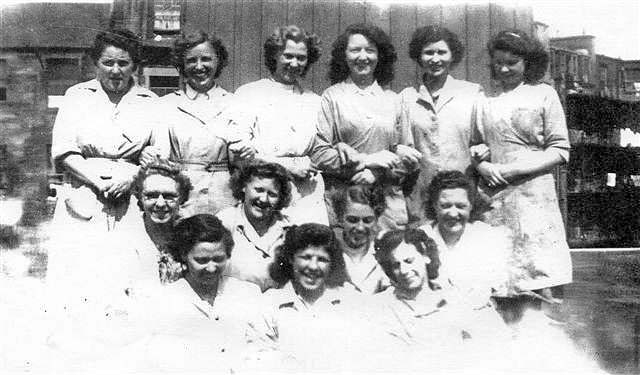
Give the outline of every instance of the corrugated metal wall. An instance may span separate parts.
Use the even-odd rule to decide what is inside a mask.
[[[531,7],[516,7],[493,4],[472,4],[444,5],[433,2],[421,2],[378,5],[368,1],[300,0],[185,0],[183,9],[184,31],[200,29],[215,33],[223,40],[231,55],[231,62],[220,78],[220,84],[227,89],[234,90],[241,85],[269,75],[263,63],[262,44],[276,26],[290,24],[296,24],[319,35],[323,42],[323,55],[306,77],[306,85],[319,94],[329,85],[326,76],[332,41],[350,24],[358,22],[368,22],[378,25],[390,34],[399,56],[392,88],[397,91],[416,82],[419,77],[415,64],[408,56],[408,45],[412,32],[418,27],[430,24],[441,24],[456,32],[466,47],[466,56],[453,73],[456,77],[480,83],[487,88],[489,84],[488,57],[486,51],[486,44],[490,37],[502,29],[516,27],[533,33],[533,17]]]

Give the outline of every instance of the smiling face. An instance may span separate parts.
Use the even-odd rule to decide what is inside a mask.
[[[329,253],[324,247],[316,246],[311,246],[297,251],[294,255],[292,261],[293,277],[292,281],[297,292],[304,295],[319,295],[325,290],[325,283],[330,271],[331,263],[331,258]]]
[[[268,222],[272,220],[281,197],[279,184],[272,178],[265,178],[254,176],[246,183],[242,190],[244,194],[244,205],[245,215],[252,221]]]
[[[346,62],[349,69],[351,78],[355,81],[364,79],[373,80],[374,78],[374,74],[378,61],[378,48],[374,43],[361,34],[354,34],[349,36],[349,37],[346,49]]]
[[[117,47],[109,45],[105,47],[96,64],[96,78],[101,84],[104,90],[109,93],[120,94],[124,93],[129,89],[135,67],[132,58],[128,52]]]
[[[211,46],[209,42],[204,42],[186,51],[184,58],[184,77],[187,84],[197,91],[204,93],[211,89],[215,84],[214,78],[219,62],[215,49]]]
[[[459,237],[464,231],[466,224],[469,220],[470,214],[472,209],[472,205],[468,196],[467,190],[460,188],[444,189],[440,192],[437,200],[434,205],[434,209],[436,214],[436,220],[440,233],[444,238]]]
[[[492,68],[494,73],[495,79],[499,81],[501,85],[505,89],[510,90],[516,87],[524,81],[525,64],[523,58],[508,51],[495,50],[491,59]]]
[[[160,175],[151,175],[146,177],[142,185],[141,197],[143,209],[146,215],[153,222],[157,224],[164,224],[172,222],[177,215],[179,207],[179,187],[177,182],[171,178]]]
[[[428,278],[426,266],[429,262],[429,258],[420,254],[414,245],[402,241],[399,246],[392,250],[389,256],[389,263],[392,277],[398,288],[407,291],[414,291],[422,288],[425,282]]]
[[[377,218],[373,209],[369,205],[348,201],[345,208],[345,212],[340,219],[343,230],[343,239],[345,244],[351,248],[359,248],[367,246],[374,237],[377,232]]]
[[[436,77],[445,76],[449,73],[449,69],[453,58],[452,53],[448,45],[444,40],[440,40],[440,41],[426,45],[423,48],[420,55],[419,63],[424,73],[431,77]]]
[[[216,284],[224,269],[229,259],[225,251],[223,242],[197,242],[189,252],[184,256],[183,261],[187,268],[185,277],[191,285],[212,286]]]
[[[303,42],[299,42],[297,43],[289,39],[286,42],[284,50],[276,56],[276,69],[273,74],[273,78],[277,81],[281,83],[290,85],[296,83],[304,74],[308,61],[307,45]]]

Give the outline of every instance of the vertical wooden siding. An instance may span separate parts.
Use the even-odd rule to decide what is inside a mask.
[[[452,73],[455,77],[479,83],[488,88],[490,84],[486,44],[491,36],[503,29],[516,27],[531,33],[533,29],[533,16],[531,7],[514,7],[495,4],[478,4],[438,5],[434,3],[406,3],[379,5],[367,1],[307,0],[184,0],[184,31],[202,29],[216,34],[223,40],[229,51],[230,62],[220,78],[221,86],[233,91],[241,85],[270,75],[264,64],[262,46],[265,39],[278,25],[297,24],[319,35],[322,40],[323,53],[320,61],[313,66],[306,78],[306,85],[319,94],[330,85],[326,78],[332,42],[348,25],[358,22],[368,22],[376,25],[388,32],[398,53],[395,78],[391,87],[396,91],[413,84],[420,78],[416,65],[408,56],[408,43],[413,32],[417,27],[433,24],[440,24],[456,32],[466,48],[465,57]]]

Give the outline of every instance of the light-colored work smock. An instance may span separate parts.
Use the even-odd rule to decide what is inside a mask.
[[[98,198],[92,189],[69,173],[65,177],[66,182],[57,192],[57,204],[51,227],[48,261],[47,278],[53,282],[68,281],[63,288],[79,286],[96,293],[103,288],[122,287],[119,282],[134,277],[138,270],[139,257],[135,253],[113,245],[119,232],[127,231],[134,227],[141,227],[141,217],[136,199],[128,194],[116,201]],[[125,94],[117,105],[111,102],[97,79],[75,85],[68,89],[55,121],[52,136],[52,157],[58,171],[64,171],[62,160],[72,154],[82,155],[103,178],[115,178],[122,175],[131,177],[137,174],[140,151],[150,143],[155,93],[135,85]]]
[[[230,158],[228,147],[230,143],[250,139],[249,129],[243,130],[230,119],[229,113],[232,103],[232,94],[216,85],[206,93],[198,93],[186,84],[186,91],[177,91],[166,95],[159,99],[163,125],[154,132],[154,143],[161,149],[161,155],[182,164],[185,169],[185,174],[190,178],[193,188],[188,199],[180,210],[180,217],[184,218],[199,214],[214,214],[223,209],[234,205],[236,201],[233,197],[229,184],[230,174],[229,170]]]
[[[358,355],[363,347],[367,343],[366,338],[369,332],[359,312],[362,299],[350,286],[326,288],[322,296],[311,305],[306,302],[296,293],[292,283],[288,282],[280,289],[271,289],[264,294],[267,303],[270,307],[271,313],[267,315],[267,335],[282,357],[279,368],[273,370],[277,372],[323,372],[348,371],[352,365],[351,371],[356,372],[367,357]]]
[[[337,222],[330,196],[338,189],[343,189],[350,184],[349,180],[356,173],[345,167],[335,146],[342,141],[359,153],[370,154],[385,150],[391,150],[400,143],[402,131],[400,104],[398,95],[392,91],[381,87],[375,82],[366,89],[361,89],[349,79],[326,89],[321,98],[321,108],[318,118],[317,133],[313,144],[311,160],[324,173],[326,189],[325,197],[330,223],[334,226]],[[380,225],[385,229],[392,229],[407,225],[407,214],[406,205],[401,186],[406,174],[405,170],[383,171],[378,172],[378,182],[384,186],[387,207],[380,218]]]
[[[365,294],[373,294],[381,292],[391,285],[390,281],[375,258],[374,253],[373,242],[366,254],[359,262],[355,262],[347,253],[343,251],[343,256],[345,264],[348,280],[355,288],[358,291]]]
[[[501,227],[492,227],[484,222],[476,221],[467,223],[463,233],[456,244],[450,247],[445,243],[436,224],[430,222],[418,228],[424,231],[428,236],[434,240],[438,248],[438,254],[440,261],[439,276],[431,282],[444,289],[454,289],[463,295],[468,302],[477,307],[486,305],[492,296],[508,296],[510,291],[509,264],[510,242],[507,228]]]
[[[504,188],[494,190],[484,189],[491,197],[491,209],[484,220],[494,226],[501,225],[508,227],[512,233],[512,261],[516,288],[523,290],[535,290],[570,283],[572,279],[571,259],[557,197],[552,171],[539,175],[526,177],[512,182]],[[477,126],[473,135],[473,143],[484,143],[490,148],[492,163],[505,164],[526,160],[530,156],[540,152],[556,152],[565,163],[568,159],[570,147],[564,113],[558,95],[551,86],[544,84],[522,84],[509,92],[487,98],[479,105]]]
[[[420,160],[419,175],[411,193],[407,198],[407,203],[410,221],[426,222],[424,203],[426,199],[426,190],[437,172],[447,170],[458,170],[468,175],[472,175],[469,147],[474,111],[474,107],[482,92],[480,85],[462,80],[458,80],[449,75],[435,100],[427,89],[422,83],[418,88],[410,87],[404,89],[400,94],[402,106],[402,119],[405,124],[401,129],[408,130],[406,143],[418,150],[423,155]]]
[[[275,258],[276,248],[283,243],[286,230],[291,224],[286,216],[279,214],[272,226],[263,235],[259,235],[247,218],[245,213],[244,204],[241,203],[233,207],[227,208],[216,215],[222,223],[231,233],[235,243],[227,269],[226,274],[256,284],[264,291],[277,285],[269,275],[268,268]]]
[[[234,98],[239,122],[246,122],[253,132],[253,143],[257,151],[256,157],[269,161],[276,162],[288,169],[309,166],[311,162],[309,156],[311,144],[316,132],[317,115],[320,107],[320,96],[296,84],[292,85],[283,84],[271,79],[262,79],[237,88]],[[290,206],[283,211],[294,222],[299,224],[313,222],[327,225],[328,221],[324,199],[324,181],[320,173],[305,179],[295,178],[292,184],[292,200]]]

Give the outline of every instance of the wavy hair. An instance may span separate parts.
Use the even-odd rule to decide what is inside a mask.
[[[393,80],[394,74],[394,65],[397,59],[397,54],[389,36],[380,28],[369,24],[362,23],[351,25],[333,42],[328,77],[332,85],[344,81],[350,76],[350,71],[346,61],[346,50],[349,38],[352,35],[361,34],[376,45],[378,52],[378,62],[373,74],[378,83],[383,86],[388,84]]]
[[[190,192],[193,188],[191,181],[178,164],[165,159],[157,158],[156,160],[142,167],[139,171],[135,179],[134,189],[133,192],[138,201],[138,205],[142,210],[142,193],[144,181],[149,177],[154,175],[158,175],[170,178],[178,184],[179,204],[182,204],[188,200]]]
[[[346,211],[347,206],[349,202],[363,204],[372,208],[376,216],[379,217],[384,211],[386,207],[386,203],[382,189],[379,185],[375,184],[371,186],[367,185],[352,185],[342,189],[338,189],[331,197],[333,204],[335,213],[338,218],[342,217]]]
[[[232,250],[234,246],[234,241],[232,235],[228,229],[224,227],[221,221],[215,216],[208,214],[199,214],[187,218],[179,222],[174,228],[173,239],[169,245],[170,251],[174,258],[181,261],[193,248],[196,243],[201,242],[222,243],[224,247],[227,257],[231,257]]]
[[[201,30],[186,35],[182,35],[174,41],[172,52],[172,58],[174,66],[177,68],[181,75],[184,75],[184,60],[187,52],[194,47],[200,44],[207,42],[214,50],[218,59],[218,63],[214,74],[214,78],[218,78],[222,72],[223,68],[228,65],[228,52],[221,39],[212,34],[211,34]]]
[[[471,217],[475,217],[476,186],[468,176],[458,170],[440,171],[435,175],[427,189],[427,199],[425,205],[425,211],[426,217],[432,220],[436,220],[436,212],[434,207],[438,200],[441,192],[446,189],[454,189],[459,188],[463,189],[467,192],[467,196],[472,207]]]
[[[429,25],[415,29],[409,44],[409,56],[419,64],[420,64],[420,57],[422,53],[422,49],[429,44],[435,43],[442,40],[447,44],[452,54],[452,58],[451,65],[454,66],[458,64],[464,55],[464,47],[457,35],[446,28],[436,25]]]
[[[386,232],[380,238],[376,239],[374,246],[375,250],[375,257],[387,276],[391,279],[395,281],[393,276],[392,267],[393,266],[390,259],[392,251],[396,249],[403,242],[414,246],[421,255],[426,256],[430,259],[430,263],[426,266],[429,279],[434,279],[438,277],[439,273],[440,261],[437,246],[434,240],[428,236],[425,232],[419,229],[409,229],[405,230],[394,230]]]
[[[543,45],[537,40],[528,36],[525,32],[515,29],[501,31],[490,40],[487,45],[490,57],[494,57],[494,51],[499,50],[509,52],[520,57],[524,60],[524,82],[532,84],[539,82],[544,76],[548,66],[549,60],[549,56]],[[495,75],[494,66],[491,63],[490,68],[492,79]]]
[[[246,185],[253,177],[268,178],[274,179],[279,187],[280,191],[280,198],[277,205],[274,207],[277,211],[289,206],[291,199],[291,188],[290,184],[291,178],[287,170],[279,164],[267,162],[257,159],[242,164],[232,175],[229,183],[232,191],[233,197],[240,201],[244,201],[244,194],[243,189]]]
[[[287,40],[291,40],[296,43],[304,42],[307,48],[307,64],[303,73],[303,77],[312,65],[320,59],[321,51],[320,47],[321,43],[319,38],[316,34],[307,32],[302,28],[295,25],[277,27],[270,36],[266,40],[263,47],[264,51],[264,61],[265,65],[272,74],[276,71],[277,59],[278,54],[284,51]]]
[[[140,38],[130,30],[115,28],[100,32],[96,36],[92,47],[89,51],[90,56],[96,65],[104,50],[111,45],[125,51],[128,53],[134,65],[134,70],[140,64],[141,60],[140,54],[141,44]]]
[[[286,233],[284,243],[277,249],[275,258],[269,267],[269,276],[280,285],[283,285],[294,278],[292,261],[296,253],[311,246],[316,246],[324,248],[329,254],[331,263],[329,272],[325,282],[327,286],[332,287],[341,286],[346,280],[346,269],[342,252],[336,241],[335,235],[332,229],[325,225],[314,223],[308,223],[298,226],[294,225],[289,228]]]

